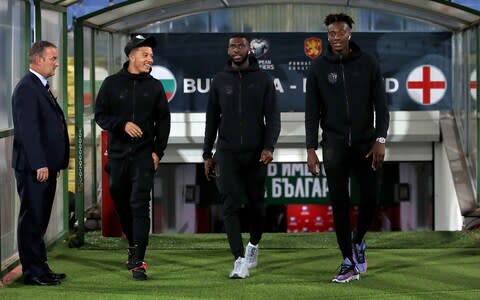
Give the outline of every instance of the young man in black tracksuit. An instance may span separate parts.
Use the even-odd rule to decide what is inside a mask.
[[[234,268],[230,274],[230,278],[245,278],[249,276],[248,269],[256,267],[258,254],[258,244],[262,236],[265,216],[264,191],[267,164],[272,161],[274,148],[280,132],[280,114],[277,106],[275,88],[272,80],[266,73],[260,70],[256,58],[249,55],[250,47],[248,38],[240,34],[229,38],[228,50],[229,60],[225,69],[214,77],[210,91],[206,117],[206,125],[203,152],[205,175],[211,179],[211,169],[215,168],[217,186],[224,200],[224,223],[231,251],[235,259]],[[239,216],[242,193],[247,196],[249,209],[250,239],[244,253]],[[212,159],[212,149],[218,133],[218,137],[215,154]]]
[[[353,20],[345,14],[334,14],[326,17],[325,24],[328,29],[329,46],[326,54],[313,62],[307,80],[305,117],[307,161],[310,172],[317,176],[320,163],[315,151],[318,147],[319,123],[322,129],[322,144],[323,161],[329,188],[329,197],[332,203],[336,236],[343,258],[339,273],[331,281],[343,283],[359,279],[359,272],[365,272],[367,268],[364,237],[375,215],[379,182],[377,173],[383,163],[385,151],[385,140],[389,124],[389,114],[386,104],[386,97],[383,80],[378,64],[373,57],[361,51],[359,47],[350,40]],[[349,219],[349,176],[354,174],[360,185],[360,204],[358,221],[352,235],[351,226]],[[376,116],[374,126],[374,111]]]
[[[109,187],[116,210],[119,216],[122,229],[129,243],[127,268],[132,271],[133,278],[137,280],[145,280],[147,267],[144,258],[150,230],[150,214],[149,210],[154,173],[158,166],[165,150],[170,131],[170,114],[164,90],[162,84],[149,74],[153,63],[153,54],[152,49],[156,44],[154,37],[145,38],[139,34],[128,42],[124,50],[129,59],[119,72],[106,78],[102,84],[97,97],[95,111],[95,120],[103,129],[108,130],[108,150],[109,160],[106,168],[109,174]]]

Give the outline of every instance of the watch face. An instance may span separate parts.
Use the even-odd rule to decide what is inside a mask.
[[[378,142],[384,144],[386,141],[386,139],[382,137],[380,137],[375,140]]]

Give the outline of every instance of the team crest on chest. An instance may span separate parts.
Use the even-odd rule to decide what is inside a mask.
[[[328,76],[328,82],[332,84],[335,84],[337,81],[338,76],[337,73],[329,73]]]

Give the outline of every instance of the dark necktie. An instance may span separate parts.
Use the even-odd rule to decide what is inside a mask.
[[[54,96],[50,89],[50,87],[48,83],[48,81],[45,86],[45,87],[48,91],[51,97],[52,103],[56,103],[57,98]]]

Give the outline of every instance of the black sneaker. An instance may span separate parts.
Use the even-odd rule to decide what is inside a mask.
[[[148,266],[144,261],[139,261],[141,262],[137,262],[134,267],[130,269],[132,272],[133,279],[138,280],[147,280],[147,274],[146,274]]]

